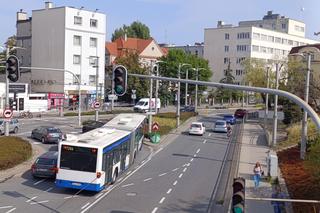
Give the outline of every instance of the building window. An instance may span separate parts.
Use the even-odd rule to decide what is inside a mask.
[[[90,47],[97,47],[97,38],[90,38]]]
[[[282,39],[279,37],[275,37],[275,43],[282,43]]]
[[[239,76],[244,74],[244,71],[242,70],[238,70],[237,68],[236,73],[236,75]]]
[[[272,54],[273,54],[273,48],[269,48],[268,46],[267,51],[267,53]]]
[[[288,40],[288,44],[292,46],[293,45],[293,41],[292,40]]]
[[[224,64],[228,64],[230,60],[229,58],[224,58]]]
[[[268,36],[263,34],[261,34],[261,40],[263,41],[267,41],[268,40]]]
[[[227,33],[225,33],[225,40],[229,40],[229,34]]]
[[[247,33],[238,33],[237,36],[238,39],[246,39],[250,38],[250,33],[246,32]]]
[[[286,24],[284,23],[282,23],[282,29],[286,29]]]
[[[97,66],[97,57],[93,56],[90,56],[89,59],[89,65],[93,66]]]
[[[80,75],[75,75],[78,77],[76,78],[77,77],[73,76],[73,84],[78,84],[79,83],[77,79],[78,78],[80,81]]]
[[[82,25],[82,17],[76,16],[74,16],[74,24],[77,25]]]
[[[81,46],[81,36],[74,35],[73,40],[73,44],[76,46]]]
[[[229,46],[225,46],[225,52],[229,52]]]
[[[296,25],[295,26],[295,30],[300,32],[304,32],[304,27]]]
[[[237,58],[236,61],[237,64],[241,64],[245,59],[245,57],[239,57],[241,58]]]
[[[267,52],[267,48],[262,46],[261,45],[260,50],[262,53],[266,53]]]
[[[198,50],[195,50],[195,55],[198,56]]]
[[[73,55],[73,64],[80,64],[81,63],[81,59],[80,55]]]
[[[95,19],[90,19],[90,27],[92,27],[97,28],[97,23],[99,22]]]
[[[91,86],[95,86],[96,84],[96,75],[89,75],[89,85]]]
[[[249,49],[247,45],[237,45],[237,51],[240,52],[244,52],[249,51]]]
[[[258,33],[253,33],[253,39],[255,39],[259,40],[260,38],[260,34]]]
[[[282,39],[282,44],[287,44],[288,43],[287,39]]]
[[[253,45],[252,46],[252,51],[257,52],[259,52],[259,46]]]
[[[270,42],[274,42],[274,36],[268,36],[268,41]]]

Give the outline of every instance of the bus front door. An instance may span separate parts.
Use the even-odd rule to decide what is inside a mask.
[[[113,152],[107,152],[109,153],[105,153],[104,156],[105,160],[104,158],[105,163],[104,166],[104,170],[106,175],[105,176],[105,183],[111,183],[112,181],[112,177],[113,161]]]

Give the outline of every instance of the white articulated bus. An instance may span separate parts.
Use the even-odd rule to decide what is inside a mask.
[[[67,140],[60,143],[59,148],[58,164],[57,166],[58,170],[56,178],[56,184],[58,187],[71,188],[82,190],[96,191],[100,191],[108,184],[114,183],[119,175],[127,169],[132,164],[135,157],[141,146],[143,138],[143,131],[146,118],[144,115],[129,114],[120,114],[104,126],[85,133],[78,136],[74,136],[68,135]]]

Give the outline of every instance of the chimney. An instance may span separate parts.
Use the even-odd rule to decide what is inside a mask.
[[[224,26],[222,25],[226,24],[224,22],[220,20],[220,21],[217,22],[217,28],[220,28]]]
[[[45,3],[45,9],[47,10],[51,8],[53,8],[53,3],[48,1],[46,2]]]
[[[28,13],[24,12],[23,11],[21,8],[19,12],[17,12],[17,21],[22,21],[27,20],[27,14]]]

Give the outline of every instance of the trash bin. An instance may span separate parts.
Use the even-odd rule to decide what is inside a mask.
[[[152,143],[156,143],[155,144],[160,142],[160,134],[158,133],[151,133],[150,135],[150,139]]]

